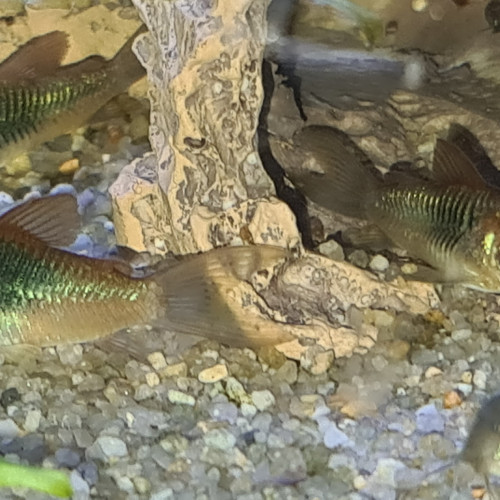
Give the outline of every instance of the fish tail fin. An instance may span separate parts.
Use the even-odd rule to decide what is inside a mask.
[[[166,264],[158,269],[153,278],[162,289],[165,311],[160,314],[158,325],[176,332],[201,336],[234,346],[245,347],[257,347],[282,343],[293,339],[292,335],[284,330],[283,325],[272,320],[265,313],[265,305],[263,301],[256,306],[248,296],[253,292],[248,283],[254,273],[273,267],[289,256],[288,250],[273,246],[257,245],[249,246],[220,248],[201,254],[185,258],[173,265]]]
[[[124,45],[119,50],[111,60],[111,66],[115,73],[115,77],[117,84],[121,88],[120,92],[125,90],[146,74],[144,67],[140,63],[132,49],[133,44],[137,36],[148,30],[145,25],[141,25],[130,37]]]
[[[358,147],[344,134],[338,130],[328,126],[313,125],[302,128],[294,135],[293,142],[301,156],[308,163],[320,169],[323,173],[309,171],[290,177],[310,200],[323,207],[350,217],[365,218],[365,201],[367,194],[371,193],[381,185],[382,180],[370,161]]]

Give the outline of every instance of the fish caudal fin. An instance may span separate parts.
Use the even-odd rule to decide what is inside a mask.
[[[264,312],[265,304],[255,293],[248,281],[254,273],[274,266],[287,257],[288,253],[285,249],[271,246],[258,245],[242,247],[230,247],[218,249],[184,259],[179,263],[164,269],[159,269],[154,278],[157,283],[162,287],[166,303],[165,316],[158,321],[159,325],[176,332],[201,336],[234,346],[249,347],[257,347],[282,343],[294,339],[283,326],[269,318]]]
[[[294,145],[307,160],[324,173],[317,173],[306,172],[298,175],[293,175],[292,179],[310,200],[330,210],[352,217],[365,218],[364,200],[367,194],[374,191],[382,182],[372,165],[367,164],[368,160],[352,141],[343,133],[329,126],[314,126],[305,127],[297,132],[293,138]]]

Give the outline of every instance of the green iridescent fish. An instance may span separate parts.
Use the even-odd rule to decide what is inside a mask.
[[[241,280],[248,280],[255,271],[274,265],[288,255],[285,249],[269,246],[228,247],[185,258],[171,265],[165,261],[153,266],[149,272],[140,276],[128,262],[121,260],[104,260],[75,255],[60,248],[72,243],[79,224],[76,201],[71,195],[56,195],[29,201],[12,209],[0,217],[0,346],[32,345],[45,346],[99,339],[119,330],[139,324],[154,324],[176,332],[203,336],[233,345],[254,346],[278,343],[291,338],[280,325],[251,314],[236,315],[223,294],[231,295]]]
[[[0,64],[0,165],[4,165],[13,158],[37,146],[62,134],[70,132],[81,126],[106,103],[115,96],[125,91],[130,85],[144,76],[145,71],[131,50],[132,44],[137,34],[143,31],[145,27],[141,27],[127,42],[112,59],[107,60],[99,56],[92,56],[72,64],[61,66],[61,62],[68,49],[67,35],[59,30],[32,39],[20,48]]]
[[[431,281],[460,283],[483,291],[500,292],[500,190],[487,184],[471,161],[457,146],[443,139],[437,140],[430,180],[401,172],[391,172],[383,177],[360,156],[339,131],[327,126],[307,126],[294,135],[294,145],[316,164],[324,173],[300,175],[295,179],[298,185],[311,200],[330,210],[371,223],[362,233],[360,242],[377,247],[394,245],[407,250],[409,254],[426,262],[432,267],[418,277]]]

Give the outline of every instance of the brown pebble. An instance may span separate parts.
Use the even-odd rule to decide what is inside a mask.
[[[79,169],[79,159],[77,158],[71,158],[60,165],[58,171],[62,174],[69,174],[73,173],[77,170]]]
[[[446,393],[445,394],[443,400],[443,404],[445,409],[450,409],[459,406],[462,402],[462,398],[460,394],[456,391],[453,390]]]
[[[482,487],[472,487],[471,492],[473,500],[474,499],[482,499],[486,493],[486,489]]]

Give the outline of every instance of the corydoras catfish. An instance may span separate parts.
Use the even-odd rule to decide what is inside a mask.
[[[249,314],[236,318],[222,293],[229,292],[239,280],[248,280],[255,271],[274,265],[287,255],[286,249],[270,246],[228,247],[185,258],[171,265],[161,262],[143,277],[134,277],[133,269],[124,261],[95,259],[73,254],[60,248],[68,245],[73,241],[79,222],[75,198],[70,195],[56,195],[29,201],[12,209],[0,217],[0,346],[14,346],[21,344],[40,346],[95,340],[127,327],[145,323],[159,325],[176,332],[203,336],[233,345],[256,346],[289,340],[290,336],[277,324]]]
[[[72,64],[61,66],[61,62],[68,49],[67,35],[60,31],[54,31],[34,38],[21,47],[0,64],[0,165],[37,146],[62,134],[70,132],[81,126],[100,108],[115,96],[125,91],[130,85],[144,76],[145,71],[131,50],[132,44],[137,34],[146,28],[140,27],[111,60],[107,60],[99,56],[92,56]]]
[[[311,200],[333,211],[368,221],[372,225],[364,233],[365,244],[394,245],[407,250],[409,254],[428,263],[432,268],[419,276],[430,281],[459,283],[484,291],[500,292],[500,190],[486,183],[470,160],[459,148],[445,140],[438,139],[435,147],[432,172],[429,179],[405,172],[391,172],[382,178],[374,167],[367,164],[339,131],[327,126],[307,126],[295,134],[293,143],[323,170],[323,174],[300,175],[297,182]]]

